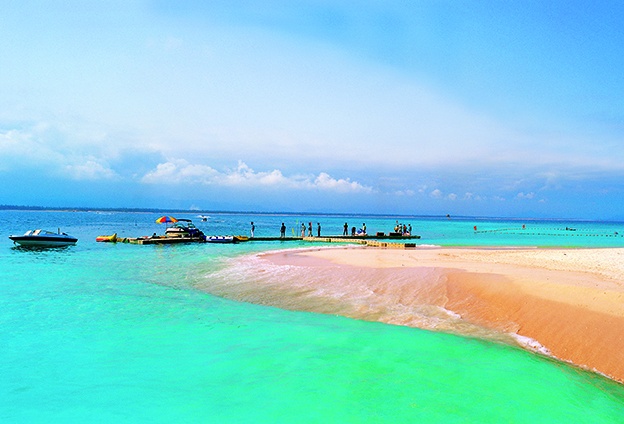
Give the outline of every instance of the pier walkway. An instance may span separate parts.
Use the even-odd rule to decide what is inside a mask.
[[[300,240],[309,241],[323,242],[327,239],[339,239],[344,241],[342,242],[355,242],[363,240],[369,241],[378,240],[391,240],[395,241],[400,240],[405,240],[420,239],[419,235],[404,236],[398,235],[374,235],[355,235],[354,236],[348,235],[331,235],[318,237],[314,236],[310,237],[309,236],[303,237],[287,237],[283,238],[279,237],[257,237],[249,238],[249,241],[302,241]]]
[[[396,242],[396,240],[414,239],[418,239],[421,237],[419,236],[390,237],[382,239],[371,239],[366,237],[356,238],[357,236],[333,236],[328,237],[304,237],[302,240],[312,242],[339,243],[353,243],[367,246],[378,247],[392,248],[396,249],[415,248],[417,244],[406,242]],[[394,240],[392,241],[383,241],[381,240]]]
[[[407,242],[409,240],[420,239],[420,236],[380,235],[369,235],[341,236],[336,235],[332,236],[312,237],[259,237],[249,238],[245,236],[233,236],[240,242],[269,241],[277,241],[281,242],[294,241],[319,242],[322,243],[351,243],[370,246],[396,248],[411,248],[415,247],[415,243]],[[196,238],[193,239],[182,237],[148,236],[150,237],[128,238],[117,238],[117,242],[145,245],[158,244],[169,244],[206,242]]]

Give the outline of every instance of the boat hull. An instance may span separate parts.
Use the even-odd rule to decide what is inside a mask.
[[[10,236],[9,238],[16,243],[25,246],[51,247],[58,246],[64,246],[75,245],[78,239],[68,236]]]
[[[213,243],[235,243],[237,240],[232,236],[209,236],[207,237],[206,238],[206,242]]]

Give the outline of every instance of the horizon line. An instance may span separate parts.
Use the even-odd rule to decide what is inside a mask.
[[[624,221],[584,218],[542,218],[520,217],[488,216],[452,215],[427,215],[393,214],[359,213],[333,212],[309,212],[301,211],[297,212],[275,211],[270,212],[250,211],[214,210],[195,209],[191,210],[187,209],[153,208],[105,207],[61,207],[12,205],[0,204],[0,211],[46,211],[69,212],[108,212],[131,213],[184,213],[188,214],[197,213],[204,213],[238,215],[283,215],[287,216],[296,215],[319,216],[352,216],[413,218],[438,219],[443,218],[454,219],[471,219],[482,220],[486,219],[499,220],[518,220],[522,221],[526,220],[547,221],[583,221],[606,222],[624,222]]]

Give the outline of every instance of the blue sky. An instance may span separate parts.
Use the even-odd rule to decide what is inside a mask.
[[[18,205],[169,208],[219,210],[292,211],[608,219],[624,219],[624,54],[624,6],[619,2],[529,1],[315,1],[40,1],[2,2],[0,21],[0,203]]]

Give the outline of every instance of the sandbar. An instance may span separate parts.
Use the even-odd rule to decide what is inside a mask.
[[[338,273],[346,269],[351,271],[339,277],[358,280],[341,283],[345,291],[367,290],[382,295],[383,302],[414,306],[424,304],[437,306],[456,314],[469,323],[501,332],[536,340],[551,356],[603,374],[617,381],[624,382],[624,248],[584,249],[502,248],[418,248],[410,250],[398,250],[366,247],[362,248],[336,248],[266,254],[262,257],[279,266],[300,267],[308,273],[315,270],[324,275],[323,280],[327,280],[327,273]],[[418,289],[410,290],[410,285],[419,285]],[[318,284],[325,284],[319,279]]]

